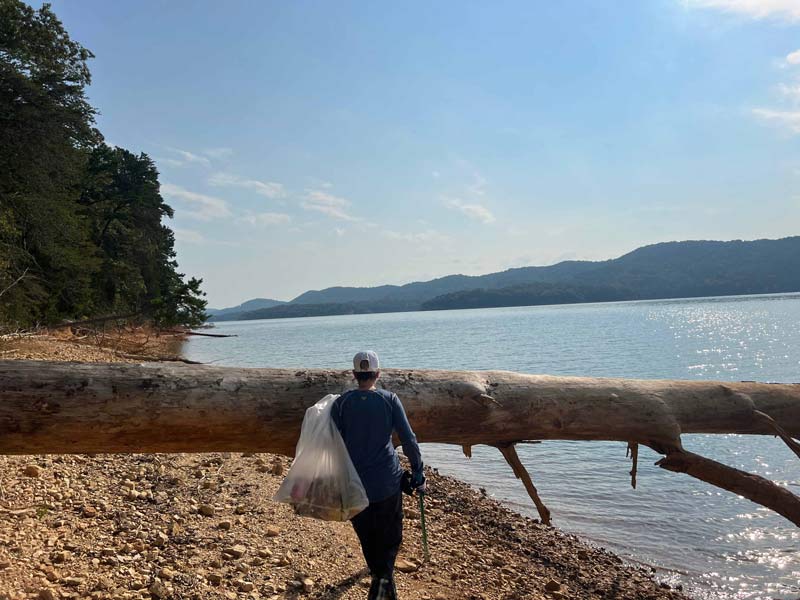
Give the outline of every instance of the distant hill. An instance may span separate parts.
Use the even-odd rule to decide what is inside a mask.
[[[618,258],[604,261],[568,261],[545,267],[523,267],[480,276],[452,275],[425,282],[416,282],[400,286],[388,285],[369,288],[337,287],[305,292],[287,304],[236,312],[236,319],[257,319],[420,310],[430,310],[626,300],[796,292],[800,291],[800,236],[775,240],[737,241],[689,241],[660,243],[639,248]]]
[[[221,309],[207,308],[205,312],[212,318],[208,320],[236,320],[231,318],[239,314],[260,309],[269,308],[285,304],[285,302],[266,298],[256,298],[245,302],[237,306]]]

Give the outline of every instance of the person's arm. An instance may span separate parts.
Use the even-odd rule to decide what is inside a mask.
[[[414,433],[409,423],[402,404],[396,394],[392,394],[392,403],[393,407],[392,411],[393,427],[400,439],[404,454],[408,458],[412,468],[412,485],[417,488],[424,483],[423,467],[423,463],[420,450]]]
[[[332,406],[330,415],[332,420],[336,426],[340,434],[343,434],[342,427],[340,406],[341,396],[335,400]]]

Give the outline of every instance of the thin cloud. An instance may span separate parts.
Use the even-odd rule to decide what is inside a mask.
[[[787,65],[800,65],[800,49],[792,52],[786,56],[785,61]]]
[[[232,148],[222,147],[212,148],[204,150],[202,153],[211,158],[218,159],[226,158],[232,156],[233,152]]]
[[[467,188],[469,192],[475,195],[480,196],[485,196],[486,190],[487,180],[483,176],[476,172],[473,175],[473,182]]]
[[[791,22],[800,21],[800,2],[796,0],[684,0],[684,5],[690,8],[706,8],[715,9],[756,19],[770,18],[787,20]]]
[[[410,233],[406,233],[387,230],[383,232],[384,236],[390,239],[412,243],[419,243],[442,242],[449,240],[449,237],[437,231],[431,229],[426,231]]]
[[[793,103],[800,104],[800,83],[793,84],[780,84],[778,87],[779,92],[786,98]]]
[[[492,213],[484,206],[477,204],[469,204],[457,199],[449,199],[444,202],[445,206],[451,209],[459,211],[470,219],[482,222],[486,224],[493,223],[496,219]]]
[[[203,244],[206,240],[202,233],[192,230],[173,228],[172,230],[177,241],[192,244]]]
[[[165,183],[161,185],[161,193],[169,198],[179,201],[190,208],[180,211],[183,215],[203,221],[208,221],[230,217],[231,212],[226,201],[219,198],[190,191],[180,186],[169,183]]]
[[[167,159],[174,166],[183,166],[191,164],[198,164],[204,166],[210,166],[210,161],[207,157],[177,148],[169,147],[168,150],[180,156],[180,159]]]
[[[346,209],[350,207],[351,203],[349,200],[320,190],[307,190],[302,206],[305,210],[318,212],[339,220],[354,222],[363,220],[349,214]]]
[[[208,183],[213,186],[218,187],[240,187],[252,190],[258,194],[272,199],[281,197],[285,195],[285,191],[283,185],[279,183],[267,181],[262,181],[251,179],[246,179],[227,173],[216,173],[209,178]]]
[[[795,134],[800,134],[800,111],[787,111],[757,108],[752,110],[753,115],[760,119],[777,125],[790,131]]]
[[[264,213],[250,214],[246,215],[240,218],[241,221],[254,226],[268,226],[272,225],[285,224],[291,221],[291,218],[288,214],[271,212],[262,212]]]

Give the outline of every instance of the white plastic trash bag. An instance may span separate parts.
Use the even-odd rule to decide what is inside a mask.
[[[329,521],[343,521],[348,520],[366,508],[369,503],[364,487],[353,464],[341,435],[331,417],[331,409],[338,395],[329,394],[307,409],[303,421],[293,464],[274,498],[275,501],[291,504],[297,514]]]

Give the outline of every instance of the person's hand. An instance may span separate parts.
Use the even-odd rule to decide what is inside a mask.
[[[422,472],[412,474],[411,481],[411,487],[418,493],[426,493],[427,489],[427,485],[426,480]]]

